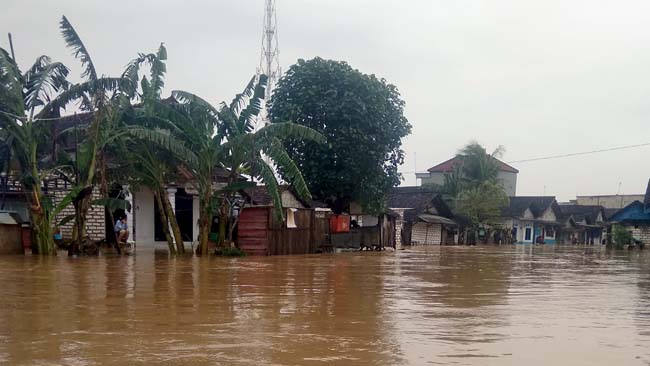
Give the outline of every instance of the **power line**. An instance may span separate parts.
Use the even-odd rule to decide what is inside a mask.
[[[526,159],[511,161],[508,162],[508,164],[522,163],[529,162],[562,158],[578,156],[593,154],[598,153],[614,151],[635,148],[641,147],[650,146],[650,142],[638,144],[622,146],[610,148],[581,152],[556,155]],[[402,171],[401,174],[413,174],[419,172],[409,171]]]
[[[545,160],[577,156],[586,155],[605,152],[627,149],[642,147],[646,146],[650,146],[650,142],[646,143],[636,144],[603,149],[589,151],[549,156],[533,158],[513,161],[508,162],[508,164],[520,163],[536,161]]]

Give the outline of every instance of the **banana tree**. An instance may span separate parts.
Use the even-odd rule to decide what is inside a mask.
[[[75,57],[80,60],[83,70],[81,75],[84,81],[71,86],[47,104],[41,113],[57,113],[71,103],[79,101],[81,110],[92,114],[92,118],[88,126],[84,126],[82,140],[76,148],[73,167],[73,180],[79,194],[73,201],[75,211],[74,244],[71,248],[71,253],[78,252],[82,242],[87,238],[86,225],[88,211],[92,203],[92,193],[94,189],[98,172],[101,179],[102,194],[104,198],[108,198],[107,186],[105,148],[126,133],[119,128],[125,112],[130,109],[130,100],[134,89],[130,79],[122,77],[99,77],[87,48],[70,22],[63,15],[60,25],[61,32],[68,47],[72,49]]]
[[[131,150],[132,161],[136,169],[132,170],[135,179],[151,189],[158,204],[160,217],[171,254],[184,253],[185,249],[176,216],[165,190],[167,183],[174,178],[174,168],[178,163],[173,155],[167,154],[159,148],[146,143],[141,140],[136,140]],[[133,126],[137,129],[157,129],[174,127],[165,120],[167,113],[161,100],[161,94],[164,87],[164,78],[166,71],[167,50],[162,43],[156,53],[144,54],[139,54],[137,58],[131,61],[122,76],[136,85],[140,79],[141,92],[137,96],[142,102],[140,107],[136,108]],[[139,79],[140,67],[147,64],[150,68],[150,76]]]
[[[285,178],[294,185],[299,195],[309,199],[309,193],[301,173],[285,151],[280,142],[284,138],[297,138],[324,142],[324,137],[310,128],[287,122],[266,126],[253,132],[255,118],[260,110],[260,105],[266,83],[266,76],[251,79],[244,91],[236,97],[228,106],[224,104],[218,109],[203,99],[191,93],[183,91],[175,91],[171,94],[180,104],[173,106],[174,112],[169,114],[169,120],[173,127],[165,130],[146,130],[132,131],[140,137],[156,143],[172,152],[183,162],[182,166],[198,192],[200,205],[199,222],[199,245],[197,252],[204,255],[208,253],[208,239],[212,218],[216,214],[227,217],[229,205],[228,195],[233,193],[240,171],[246,171],[250,176],[263,182],[273,199],[278,216],[282,216],[279,182],[274,172],[273,162],[287,172]],[[227,185],[218,191],[214,181],[215,171],[219,168],[226,169],[229,173]],[[223,242],[226,226],[222,226],[219,240]]]
[[[0,138],[4,144],[10,148],[10,157],[17,165],[23,190],[28,193],[30,206],[29,210],[34,248],[38,254],[47,255],[56,254],[53,238],[53,225],[55,218],[71,201],[70,194],[55,207],[50,198],[43,191],[43,182],[51,174],[53,166],[45,158],[48,143],[51,139],[49,121],[34,120],[35,110],[40,107],[58,93],[67,88],[68,84],[67,80],[68,70],[64,65],[58,62],[52,62],[48,56],[41,56],[25,74],[21,73],[17,65],[6,50],[0,48]]]

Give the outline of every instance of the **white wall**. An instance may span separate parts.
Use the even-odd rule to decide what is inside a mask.
[[[445,184],[445,177],[444,179],[445,174],[441,172],[435,172],[433,173],[429,173],[429,177],[427,178],[423,177],[421,180],[421,185],[433,184],[441,186]]]
[[[155,213],[154,198],[153,193],[146,187],[133,192],[133,209],[135,217],[134,220],[134,240],[139,244],[149,244],[154,243],[154,235],[155,221],[154,217]]]

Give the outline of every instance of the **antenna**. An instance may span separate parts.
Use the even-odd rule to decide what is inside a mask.
[[[257,75],[264,74],[268,77],[267,87],[265,93],[265,107],[263,113],[261,113],[261,120],[266,124],[270,123],[268,111],[266,107],[281,74],[281,70],[279,60],[279,47],[277,27],[276,0],[265,0],[265,10],[264,14],[263,27],[261,51],[260,64],[257,70]]]
[[[11,33],[8,33],[8,37],[10,48],[12,58],[14,62],[17,62],[15,56],[13,42]]]

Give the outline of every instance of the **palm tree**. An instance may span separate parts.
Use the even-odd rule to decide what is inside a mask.
[[[68,87],[67,77],[69,70],[61,63],[52,61],[48,56],[40,56],[29,70],[23,74],[5,49],[0,48],[0,140],[10,148],[11,157],[17,164],[24,192],[29,192],[30,216],[33,242],[35,251],[43,255],[56,254],[53,238],[53,220],[70,203],[75,192],[68,195],[55,207],[50,198],[43,191],[43,182],[55,169],[51,162],[45,159],[46,142],[51,141],[50,127],[46,121],[34,119],[35,110],[45,104],[54,96]]]
[[[132,132],[137,136],[157,143],[178,156],[183,163],[181,168],[190,178],[198,192],[200,205],[199,224],[199,246],[197,253],[208,254],[208,239],[212,218],[218,212],[220,216],[228,215],[228,193],[236,190],[241,186],[236,182],[240,172],[245,170],[250,176],[263,182],[273,199],[278,215],[282,216],[279,184],[269,159],[287,172],[285,178],[294,185],[298,194],[309,199],[309,193],[301,174],[280,143],[282,139],[290,137],[306,139],[323,142],[325,138],[314,130],[307,127],[287,122],[268,125],[253,133],[254,121],[260,110],[260,105],[267,78],[264,76],[251,80],[242,93],[238,95],[229,105],[222,104],[219,110],[203,99],[191,93],[183,91],[175,91],[171,94],[180,104],[169,107],[169,120],[175,127],[164,131],[143,129]],[[227,184],[224,188],[216,191],[214,183],[214,173],[217,168],[225,169],[230,172]],[[225,234],[225,226],[220,228],[221,234],[219,240],[223,241]]]
[[[98,170],[102,182],[101,186],[106,188],[106,162],[103,150],[110,144],[126,133],[119,129],[120,125],[124,118],[123,114],[130,109],[130,99],[135,89],[130,79],[123,77],[99,77],[95,68],[94,63],[85,45],[72,25],[64,15],[59,25],[66,44],[73,50],[74,56],[80,60],[83,68],[82,77],[85,81],[71,86],[46,105],[41,113],[57,113],[73,102],[79,102],[82,110],[92,114],[92,119],[89,125],[85,126],[83,141],[77,146],[71,177],[79,193],[72,202],[75,208],[75,245],[71,247],[71,252],[77,252],[87,236],[86,231],[87,214],[92,202],[91,200]],[[105,199],[107,192],[103,192]]]

